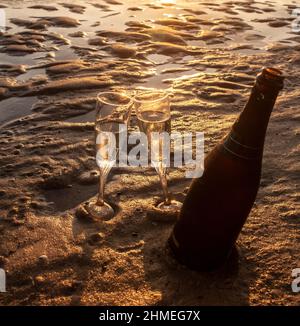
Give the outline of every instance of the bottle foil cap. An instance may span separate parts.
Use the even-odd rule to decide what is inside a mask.
[[[264,92],[278,92],[283,88],[285,76],[284,75],[279,69],[271,67],[264,67],[262,71],[257,77],[256,83],[260,90]]]

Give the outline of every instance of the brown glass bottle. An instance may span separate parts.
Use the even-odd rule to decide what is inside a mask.
[[[204,271],[214,270],[222,265],[230,255],[240,232],[252,207],[256,197],[260,181],[263,150],[266,131],[272,110],[279,92],[283,87],[284,77],[279,70],[272,68],[264,68],[257,77],[249,99],[244,109],[233,126],[229,134],[205,157],[204,170],[202,177],[194,180],[185,199],[179,218],[168,241],[170,247],[177,260],[193,269]]]

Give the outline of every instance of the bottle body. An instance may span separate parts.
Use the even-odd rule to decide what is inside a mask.
[[[169,239],[169,244],[176,258],[182,263],[194,269],[207,271],[215,269],[222,265],[229,256],[241,230],[250,212],[256,197],[260,181],[264,140],[268,122],[280,87],[271,96],[269,90],[263,92],[256,82],[248,102],[226,138],[207,155],[204,165],[204,172],[202,177],[193,181],[185,200],[177,222]]]
[[[174,228],[171,238],[170,244],[173,246],[172,250],[177,252],[176,256],[180,262],[195,269],[212,270],[221,265],[229,256],[242,227],[243,226],[255,200],[259,184],[261,168],[261,160],[246,165],[243,161],[232,163],[231,154],[223,153],[224,150],[220,144],[205,158],[205,170],[202,177],[194,181],[188,193],[184,202],[180,217]],[[222,154],[222,165],[219,167],[218,156]]]

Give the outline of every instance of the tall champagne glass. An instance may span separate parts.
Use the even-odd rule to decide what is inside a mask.
[[[159,176],[164,196],[164,201],[158,205],[158,208],[170,211],[176,211],[180,210],[182,203],[172,200],[168,189],[167,177],[168,169],[168,165],[167,167],[168,159],[163,155],[168,153],[164,153],[163,146],[163,137],[157,137],[157,135],[164,133],[170,134],[171,130],[171,124],[170,101],[169,94],[166,92],[158,90],[141,90],[135,94],[134,103],[140,131],[145,133],[147,136],[149,147],[150,152],[151,150],[151,163],[155,168]]]
[[[112,218],[114,214],[114,210],[104,199],[104,191],[107,178],[113,166],[116,162],[116,158],[124,142],[127,142],[127,128],[130,117],[132,102],[131,98],[125,94],[117,92],[103,92],[98,94],[96,108],[95,132],[96,154],[96,162],[100,172],[99,189],[97,198],[91,200],[88,205],[88,210],[93,217],[97,219],[104,219],[104,220]]]

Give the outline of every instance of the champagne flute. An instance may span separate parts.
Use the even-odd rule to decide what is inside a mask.
[[[167,164],[168,160],[164,154],[170,155],[168,153],[164,153],[163,146],[163,137],[156,137],[165,133],[171,134],[171,124],[170,101],[169,95],[167,92],[158,90],[142,90],[135,94],[134,103],[140,131],[145,133],[147,136],[149,147],[151,151],[151,163],[155,168],[159,176],[164,196],[164,201],[157,206],[160,209],[173,212],[180,210],[182,204],[176,200],[172,200],[168,188],[167,180],[168,168]]]
[[[104,220],[112,218],[114,214],[114,210],[104,199],[104,190],[108,175],[116,161],[116,157],[119,152],[127,141],[127,129],[132,107],[132,99],[124,93],[114,92],[103,92],[98,94],[97,98],[96,109],[95,131],[96,155],[96,162],[99,169],[100,175],[98,196],[89,202],[87,208],[90,214],[97,219],[104,219]]]

